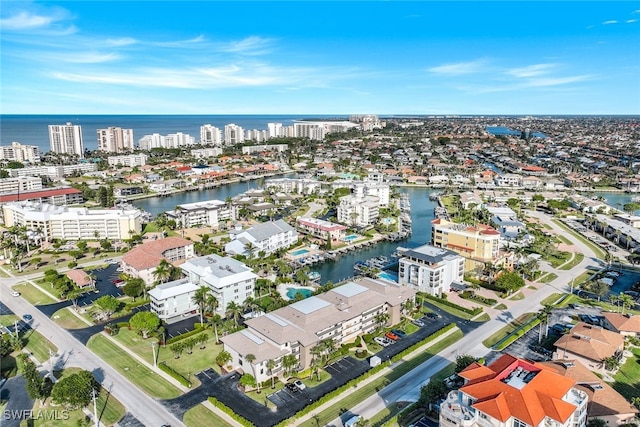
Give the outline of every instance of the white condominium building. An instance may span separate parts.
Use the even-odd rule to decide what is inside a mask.
[[[250,141],[263,142],[269,139],[268,132],[267,130],[263,130],[253,129],[254,130],[249,130],[245,131],[245,141]]]
[[[244,142],[244,132],[243,128],[234,124],[226,124],[224,130],[224,145],[233,145]]]
[[[40,163],[40,152],[38,146],[20,144],[19,142],[12,142],[10,146],[4,146],[0,147],[0,160],[16,161],[26,163]]]
[[[108,209],[90,210],[86,208],[75,208],[50,205],[45,203],[15,202],[2,205],[5,227],[23,226],[30,230],[38,230],[43,233],[46,241],[53,239],[72,240],[95,240],[100,239],[121,240],[130,239],[134,234],[138,234],[142,231],[141,211],[137,209]]]
[[[76,163],[78,164],[65,165],[33,166],[17,169],[12,169],[8,170],[10,177],[25,176],[46,176],[54,180],[58,180],[71,175],[97,171],[97,163]]]
[[[264,152],[276,152],[280,153],[286,151],[288,148],[288,144],[273,144],[269,145],[264,145],[242,146],[242,154],[252,154]]]
[[[287,136],[285,135],[284,134],[283,127],[282,123],[269,123],[267,124],[268,130],[268,134],[269,138],[273,138]]]
[[[359,197],[354,195],[351,195],[340,198],[340,202],[337,208],[337,220],[341,223],[356,227],[364,227],[374,225],[377,221],[379,217],[379,198],[376,196],[371,196]]]
[[[195,138],[187,134],[183,134],[182,131],[174,134],[168,134],[165,139],[165,148],[178,148],[187,146],[191,146],[195,145]]]
[[[276,178],[266,180],[264,184],[264,188],[273,188],[289,194],[293,193],[302,194],[311,194],[316,191],[320,191],[321,185],[321,181],[308,178]]]
[[[399,261],[399,284],[410,287],[415,290],[437,296],[448,293],[452,283],[463,284],[465,259],[454,252],[429,245],[424,245],[417,248],[407,250],[402,252]]]
[[[67,122],[66,125],[48,125],[51,151],[55,153],[72,155],[76,155],[82,158],[84,157],[84,147],[83,143],[82,130],[80,125],[73,125],[71,122]]]
[[[327,133],[342,132],[348,131],[349,129],[356,128],[360,128],[360,124],[353,123],[346,121],[294,121],[294,129],[295,137],[299,137],[308,138],[314,140],[322,140]]]
[[[158,315],[161,320],[170,323],[183,319],[183,315],[199,309],[199,307],[194,301],[194,296],[200,287],[186,279],[177,280],[157,285],[148,292],[150,299],[150,310]]]
[[[42,180],[40,177],[28,176],[23,176],[19,177],[5,178],[0,179],[0,194],[21,193],[40,190],[42,189]]]
[[[134,150],[134,142],[133,129],[123,129],[119,127],[109,127],[105,129],[97,129],[98,149],[102,151],[118,153],[132,151]]]
[[[134,154],[118,156],[109,156],[107,160],[110,166],[123,166],[127,167],[144,166],[148,158],[146,154],[141,153],[139,154]]]
[[[209,226],[210,227],[219,228],[222,222],[233,221],[236,219],[236,210],[234,206],[223,201],[213,199],[213,200],[183,204],[177,206],[175,210],[165,212],[167,217],[181,223],[187,228],[192,228]]]
[[[162,148],[166,147],[165,136],[161,135],[157,133],[153,133],[155,134],[145,135],[139,139],[138,143],[140,150],[150,150],[154,148]]]
[[[208,145],[221,146],[223,142],[222,131],[218,128],[210,124],[205,124],[200,127],[200,143],[203,145]]]
[[[223,151],[221,147],[209,147],[211,148],[194,149],[190,151],[191,156],[199,159],[206,158],[214,158],[222,155]]]
[[[283,220],[280,220],[257,224],[247,230],[237,233],[231,233],[232,240],[225,245],[225,252],[229,254],[251,256],[257,256],[261,251],[268,255],[281,249],[285,249],[298,242],[298,232]],[[252,249],[248,249],[249,244]]]
[[[241,306],[248,297],[253,297],[257,275],[246,265],[230,257],[223,257],[212,254],[203,257],[193,258],[186,261],[179,267],[191,283],[195,283],[198,287],[207,286],[218,301],[217,313],[224,317],[227,306],[231,301]]]
[[[352,187],[353,191],[353,194],[359,197],[372,196],[378,197],[380,207],[385,207],[389,206],[390,198],[390,186],[387,184],[386,184],[367,181],[363,182],[354,182]]]

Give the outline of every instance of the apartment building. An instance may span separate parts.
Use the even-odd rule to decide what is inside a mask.
[[[130,167],[143,166],[147,164],[148,156],[145,154],[142,153],[138,154],[133,154],[117,156],[109,156],[107,159],[109,165],[115,167]]]
[[[4,178],[0,178],[0,194],[23,193],[33,191],[37,191],[42,189],[42,180],[40,177],[28,176],[20,176],[22,177]]]
[[[484,224],[478,224],[473,226],[451,222],[441,218],[437,218],[431,222],[432,226],[432,245],[441,248],[452,250],[465,258],[465,271],[472,271],[478,268],[483,268],[485,264],[490,263],[495,265],[501,261],[499,251],[500,233],[492,227]]]
[[[207,286],[219,302],[217,313],[224,317],[227,306],[231,301],[241,306],[248,297],[253,297],[257,275],[246,265],[230,257],[223,257],[213,254],[205,256],[193,258],[186,261],[179,267],[191,283],[199,287]]]
[[[154,148],[162,148],[166,147],[166,137],[157,133],[154,133],[149,135],[145,135],[139,139],[138,143],[139,149],[144,150],[150,150]]]
[[[289,194],[293,193],[302,194],[306,194],[308,195],[320,190],[321,186],[321,182],[315,179],[303,178],[276,178],[266,180],[264,184],[264,189],[270,189],[272,188]]]
[[[246,320],[247,329],[222,337],[224,349],[232,355],[232,367],[253,373],[258,381],[265,381],[271,377],[265,363],[270,359],[275,360],[278,367],[273,371],[277,376],[280,372],[282,356],[290,354],[295,355],[299,362],[298,369],[303,370],[310,368],[312,356],[311,349],[324,339],[332,339],[339,345],[353,341],[360,335],[373,332],[379,324],[379,314],[389,315],[388,326],[400,322],[402,306],[405,302],[415,298],[415,290],[387,282],[366,278],[360,278],[319,295],[310,297],[261,316]],[[244,358],[249,353],[257,357],[251,363]]]
[[[522,187],[522,176],[517,174],[500,174],[495,179],[495,184],[500,187]]]
[[[337,220],[341,223],[356,227],[365,227],[373,225],[378,221],[379,215],[379,198],[376,196],[369,196],[359,197],[355,195],[351,195],[340,198],[340,202],[337,208]]]
[[[193,297],[200,286],[184,278],[157,285],[148,292],[150,299],[150,311],[157,314],[160,319],[168,323],[173,323],[182,319],[184,314],[194,313],[200,308],[194,301]]]
[[[504,354],[494,362],[487,366],[473,363],[457,375],[464,379],[464,385],[458,390],[451,390],[440,406],[439,426],[447,427],[568,427],[586,427],[587,418],[588,394],[578,388],[575,380],[557,373],[554,369],[543,364],[519,359],[508,354]]]
[[[74,125],[70,122],[68,122],[64,125],[48,125],[49,132],[50,146],[52,152],[60,154],[76,155],[84,159],[84,149],[81,125]]]
[[[385,207],[389,206],[390,196],[390,186],[387,184],[371,182],[354,182],[351,187],[353,192],[352,194],[358,197],[362,197],[373,196],[378,197],[378,203],[380,207]]]
[[[150,286],[156,281],[155,270],[162,260],[175,264],[194,257],[195,255],[193,242],[179,237],[169,237],[156,240],[147,241],[129,251],[122,257],[121,266],[126,274],[135,277],[141,278],[147,286]]]
[[[195,145],[195,137],[191,136],[192,135],[182,133],[181,131],[177,133],[171,134],[166,135],[165,140],[165,148],[179,148],[187,146],[191,146]]]
[[[20,144],[19,142],[12,142],[10,146],[4,146],[0,147],[0,160],[17,161],[23,163],[28,163],[32,164],[40,162],[40,151],[38,146]]]
[[[465,258],[452,251],[429,245],[424,245],[417,248],[402,251],[399,261],[399,284],[431,295],[438,296],[449,292],[452,284],[463,284],[464,274]]]
[[[17,169],[9,169],[8,172],[10,177],[24,176],[46,176],[54,180],[60,180],[66,177],[78,174],[83,174],[89,172],[93,172],[97,171],[97,163],[76,163],[78,164],[61,165],[33,166]]]
[[[84,203],[84,199],[80,190],[69,187],[59,187],[50,189],[36,191],[24,192],[0,195],[0,205],[13,202],[20,202],[45,203],[50,205],[59,206],[78,204]]]
[[[244,142],[244,132],[243,128],[234,124],[226,124],[224,130],[224,144],[228,146],[229,145],[233,145],[238,144]]]
[[[590,228],[601,233],[610,240],[625,248],[631,253],[640,253],[640,229],[634,227],[626,222],[616,218],[612,218],[601,214],[585,215],[585,224]]]
[[[210,124],[205,124],[200,127],[200,143],[203,145],[208,145],[221,146],[223,142],[222,131],[218,128]]]
[[[271,254],[281,249],[285,249],[297,243],[298,239],[298,232],[282,219],[279,220],[256,224],[252,227],[244,231],[234,232],[230,233],[231,241],[225,245],[225,252],[229,254],[251,256],[263,252],[267,255]],[[251,244],[251,251],[246,247]]]
[[[187,228],[192,228],[208,226],[215,228],[220,228],[221,224],[227,222],[236,220],[236,207],[221,200],[212,200],[178,205],[174,211],[169,211],[165,212],[167,217],[181,222]]]
[[[314,140],[322,140],[327,133],[341,132],[345,132],[353,128],[358,128],[362,127],[358,124],[346,121],[294,121],[294,137],[308,138]]]
[[[302,233],[310,235],[324,241],[330,240],[336,243],[343,242],[346,235],[347,227],[343,225],[320,219],[305,217],[298,217],[296,221],[297,226]]]
[[[75,208],[50,205],[45,203],[25,202],[12,202],[2,206],[4,222],[6,227],[17,226],[23,226],[30,230],[38,230],[42,232],[46,241],[53,239],[58,239],[75,241],[80,240],[96,240],[100,239],[119,240],[130,239],[132,235],[141,233],[142,228],[141,213],[138,209],[90,210],[86,208]]]
[[[134,150],[134,142],[133,129],[123,129],[119,127],[109,127],[105,129],[97,129],[98,150],[106,152],[119,153],[126,152]]]
[[[223,151],[221,147],[209,147],[211,148],[195,149],[191,150],[190,153],[193,157],[200,159],[205,158],[213,158],[222,155]]]
[[[280,153],[284,152],[288,150],[288,144],[272,144],[268,145],[263,143],[262,145],[242,146],[242,154],[249,155],[264,152],[275,152]]]

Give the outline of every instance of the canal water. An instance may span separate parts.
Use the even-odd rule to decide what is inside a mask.
[[[436,202],[430,200],[429,196],[438,190],[423,188],[416,188],[398,187],[399,192],[408,194],[411,205],[412,233],[408,238],[394,242],[384,241],[374,246],[350,252],[341,256],[334,261],[330,261],[313,266],[311,270],[320,273],[321,277],[320,282],[324,284],[329,281],[336,283],[354,275],[353,265],[358,261],[364,261],[370,258],[382,255],[389,257],[399,247],[413,248],[431,242],[431,221],[435,218],[434,213]],[[252,181],[234,183],[215,188],[199,191],[178,193],[165,197],[159,197],[143,199],[133,202],[134,205],[156,216],[160,213],[174,209],[177,205],[215,199],[224,200],[228,197],[234,197],[250,189],[262,188],[264,179]],[[623,205],[631,201],[631,195],[623,193],[601,193],[614,208],[619,204]],[[290,174],[285,177],[295,177],[295,174]]]

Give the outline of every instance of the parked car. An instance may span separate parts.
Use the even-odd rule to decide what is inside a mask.
[[[396,341],[400,338],[400,337],[392,332],[387,332],[385,335],[385,337],[391,340]]]
[[[393,329],[390,331],[400,337],[403,337],[407,334],[403,331],[398,329]]]
[[[389,344],[388,340],[384,339],[386,338],[379,337],[375,337],[374,340],[376,343],[384,347],[387,347]]]
[[[440,317],[441,316],[436,313],[430,312],[425,315],[426,318],[434,320],[440,318]]]
[[[287,383],[285,386],[287,390],[288,390],[293,393],[296,393],[300,391],[300,390],[295,384],[291,383]]]
[[[299,380],[296,380],[292,383],[300,390],[304,390],[306,387],[306,385]]]
[[[417,326],[421,327],[425,326],[425,324],[422,320],[418,319],[414,319],[416,320],[412,320],[412,323]]]

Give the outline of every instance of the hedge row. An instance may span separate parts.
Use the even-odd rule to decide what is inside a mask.
[[[190,381],[181,374],[179,373],[169,366],[163,361],[157,366],[163,371],[171,376],[179,382],[184,386],[191,388],[192,385]]]
[[[135,302],[127,303],[126,306],[125,306],[127,310],[131,310],[132,309],[149,303],[149,300],[142,299],[142,300],[137,301]]]
[[[401,360],[405,355],[409,354],[425,344],[430,342],[452,329],[456,328],[456,325],[454,323],[450,323],[428,336],[424,339],[407,348],[401,352],[392,357],[391,360],[394,362]]]
[[[507,347],[534,327],[540,323],[540,319],[534,318],[533,320],[518,329],[510,334],[502,340],[497,343],[493,348],[501,351]]]
[[[465,291],[460,294],[460,297],[466,299],[474,301],[490,306],[497,304],[497,300],[490,298],[484,297],[480,295],[478,295],[471,291]]]
[[[253,427],[254,424],[245,418],[240,415],[236,414],[233,410],[218,400],[214,397],[209,397],[208,399],[210,403],[211,403],[236,421],[243,426],[249,427]]]
[[[424,297],[426,298],[459,310],[471,315],[477,315],[483,311],[482,307],[475,307],[472,309],[460,306],[443,298],[439,298],[425,293]]]
[[[199,326],[201,327],[197,327],[193,330],[174,337],[170,338],[166,341],[166,344],[171,344],[181,340],[192,336],[204,331],[206,328]]]
[[[390,365],[391,361],[387,360],[378,365],[368,370],[358,377],[351,380],[347,383],[336,389],[324,395],[292,416],[288,419],[283,421],[276,426],[280,427],[285,427],[293,420],[309,413],[335,397],[349,390],[371,376],[377,373]],[[449,324],[423,340],[415,344],[392,358],[394,362],[398,360],[422,345],[431,341],[451,329],[457,326],[454,324]]]

